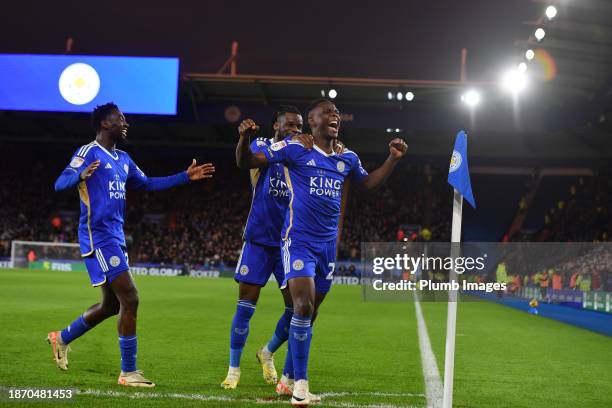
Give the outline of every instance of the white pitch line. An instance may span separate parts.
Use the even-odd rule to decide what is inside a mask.
[[[407,393],[396,393],[374,392],[330,392],[328,393],[323,393],[317,394],[323,397],[329,397],[352,396],[372,396],[393,397],[425,397],[425,394]]]
[[[151,392],[124,392],[108,390],[107,391],[91,389],[76,390],[77,395],[97,396],[110,397],[133,399],[151,399],[158,398],[177,399],[196,400],[205,402],[209,401],[235,403],[272,404],[277,404],[288,405],[288,400],[284,399],[266,399],[260,398],[252,399],[210,395],[198,394],[163,393]],[[323,401],[321,405],[342,408],[423,408],[418,406],[387,404],[387,403],[362,404],[346,402]],[[423,394],[404,394],[368,393],[350,393],[336,393],[320,394],[323,396],[361,395],[366,396],[371,395],[384,396],[418,396]]]
[[[435,357],[428,334],[427,327],[424,320],[420,303],[418,298],[418,294],[414,291],[414,299],[417,322],[419,342],[424,381],[425,382],[427,405],[430,408],[440,408],[442,405],[443,387]]]

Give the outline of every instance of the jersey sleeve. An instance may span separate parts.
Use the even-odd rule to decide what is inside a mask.
[[[250,145],[250,150],[251,148],[252,153],[257,153],[261,152],[267,148],[268,146],[267,140],[265,138],[259,137],[252,141]]]
[[[295,164],[298,159],[306,150],[300,142],[288,140],[286,139],[273,144],[262,151],[270,163],[282,163],[291,166]]]
[[[351,170],[349,174],[351,179],[357,182],[361,182],[368,176],[368,172],[364,169],[360,160],[358,156],[353,153],[352,163]]]
[[[127,189],[142,189],[147,184],[148,178],[142,170],[137,166],[130,156],[128,159],[129,165],[127,180]]]
[[[176,186],[188,183],[190,181],[186,171],[181,172],[167,177],[147,177],[143,171],[138,167],[132,159],[128,155],[129,166],[127,180],[127,188],[132,190],[143,189],[147,191],[155,191],[167,189]]]
[[[93,154],[90,154],[91,148],[87,145],[81,147],[75,151],[69,163],[55,182],[55,190],[58,191],[66,190],[75,186],[80,182],[80,174],[93,160]]]

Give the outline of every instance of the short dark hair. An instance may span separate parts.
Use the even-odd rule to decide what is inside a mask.
[[[272,128],[279,118],[279,117],[284,115],[287,113],[293,113],[298,115],[302,115],[300,110],[296,107],[291,105],[280,105],[273,115],[271,123]]]
[[[108,115],[115,111],[119,110],[118,106],[113,102],[109,102],[102,105],[97,105],[95,109],[93,110],[91,118],[93,128],[98,132],[101,128],[100,122],[106,119]]]
[[[325,103],[329,103],[333,104],[334,103],[330,100],[326,98],[319,98],[311,103],[307,108],[306,111],[307,115],[318,106],[321,104]]]

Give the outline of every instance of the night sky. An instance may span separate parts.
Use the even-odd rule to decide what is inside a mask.
[[[128,2],[16,1],[4,4],[0,19],[1,53],[63,53],[66,36],[72,36],[75,40],[73,53],[100,55],[177,56],[181,59],[181,72],[216,72],[229,55],[231,40],[240,42],[238,72],[244,74],[308,75],[414,79],[458,79],[461,47],[469,48],[468,80],[494,80],[502,68],[519,55],[513,44],[515,39],[527,37],[529,28],[522,25],[522,21],[535,20],[542,14],[545,5],[526,0],[398,1],[336,1],[284,2],[273,1],[162,2]]]

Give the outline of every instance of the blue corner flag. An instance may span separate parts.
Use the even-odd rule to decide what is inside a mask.
[[[450,162],[448,178],[448,183],[452,185],[470,204],[474,209],[476,206],[472,191],[468,166],[467,147],[467,136],[464,131],[460,131],[457,135],[454,148]]]

